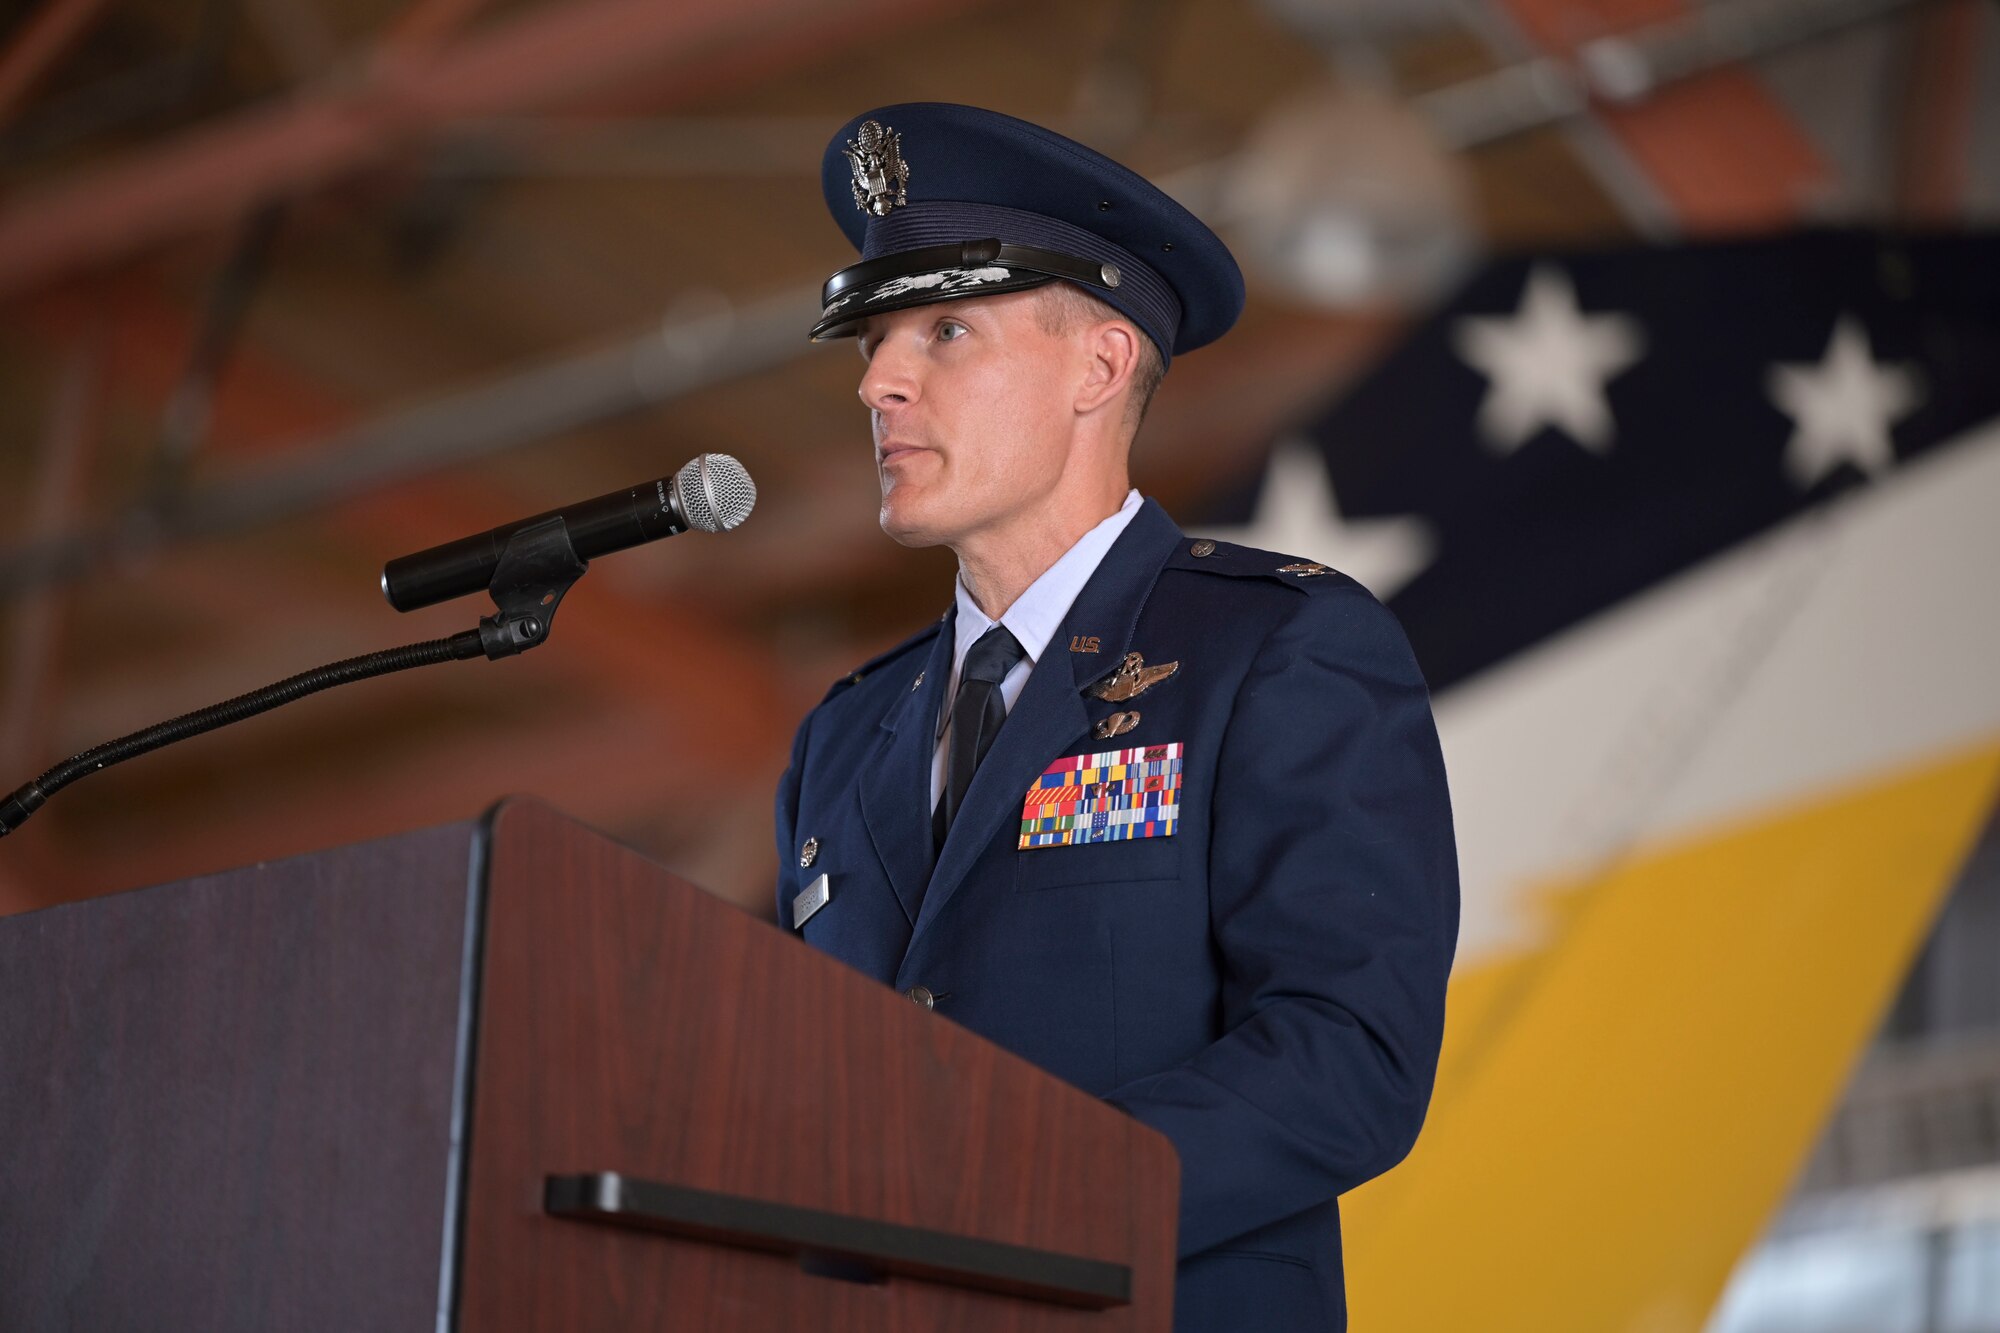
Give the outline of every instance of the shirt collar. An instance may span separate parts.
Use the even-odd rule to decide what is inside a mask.
[[[1021,645],[1031,666],[1040,660],[1076,598],[1142,504],[1140,492],[1130,488],[1120,508],[1084,534],[1021,595],[999,619]],[[960,578],[956,583],[955,665],[962,662],[971,645],[995,623],[979,609]]]

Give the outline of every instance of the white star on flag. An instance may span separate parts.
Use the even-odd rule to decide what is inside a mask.
[[[1545,426],[1560,430],[1579,445],[1601,454],[1610,450],[1615,424],[1605,393],[1606,382],[1635,363],[1643,354],[1646,339],[1639,321],[1627,315],[1581,313],[1571,279],[1558,267],[1537,264],[1528,276],[1520,306],[1512,316],[1462,317],[1455,322],[1451,342],[1461,358],[1487,376],[1489,385],[1478,415],[1479,432],[1495,451],[1510,455]]]
[[[1767,391],[1773,402],[1792,419],[1795,429],[1786,447],[1785,466],[1800,487],[1809,487],[1844,460],[1870,476],[1890,468],[1895,460],[1890,427],[1921,403],[1923,395],[1917,373],[1906,365],[1880,365],[1874,360],[1866,327],[1852,314],[1843,314],[1836,322],[1824,355],[1818,363],[1778,363],[1769,368]]]
[[[1308,442],[1291,437],[1278,444],[1269,461],[1254,513],[1247,525],[1227,528],[1205,528],[1196,535],[1303,557],[1334,567],[1368,588],[1379,600],[1388,600],[1431,562],[1436,545],[1427,523],[1417,518],[1351,519],[1342,518],[1323,456]]]

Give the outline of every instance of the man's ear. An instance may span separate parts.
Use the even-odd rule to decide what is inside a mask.
[[[1088,358],[1075,403],[1075,409],[1079,414],[1093,411],[1116,399],[1130,382],[1139,358],[1138,334],[1128,323],[1112,320],[1097,325],[1090,331],[1085,346]]]

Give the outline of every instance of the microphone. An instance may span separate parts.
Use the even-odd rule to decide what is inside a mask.
[[[739,526],[754,508],[757,487],[741,463],[727,454],[707,453],[690,460],[675,475],[550,511],[389,561],[382,570],[381,585],[386,600],[401,613],[486,589],[511,535],[552,518],[563,519],[576,556],[583,561],[693,529],[714,533]]]

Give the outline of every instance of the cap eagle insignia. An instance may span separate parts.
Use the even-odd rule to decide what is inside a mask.
[[[843,152],[849,161],[853,176],[851,187],[857,208],[875,217],[885,217],[895,208],[907,204],[906,189],[909,173],[909,166],[900,155],[900,133],[871,119],[861,123],[856,140],[850,140]]]

